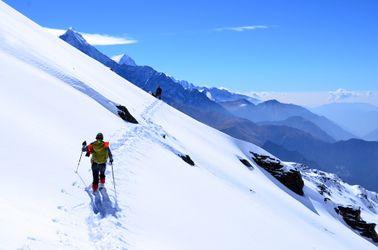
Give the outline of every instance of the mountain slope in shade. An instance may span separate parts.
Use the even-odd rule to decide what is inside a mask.
[[[2,138],[8,149],[0,151],[3,179],[0,186],[4,191],[0,198],[0,237],[1,247],[7,249],[98,249],[250,249],[252,245],[265,249],[335,249],[377,249],[374,244],[345,225],[340,217],[334,213],[334,205],[325,202],[315,187],[305,179],[304,196],[296,195],[252,161],[251,152],[274,157],[264,150],[252,144],[237,140],[196,121],[188,116],[157,100],[99,63],[60,40],[48,34],[39,26],[12,9],[0,1],[0,65],[3,70],[0,97],[0,104],[7,109],[0,109],[1,129],[6,132]],[[90,180],[90,164],[88,158],[83,158],[79,171],[84,183],[74,172],[79,156],[82,139],[91,139],[98,131],[102,131],[110,141],[115,160],[114,164],[115,178],[117,185],[119,210],[116,216],[101,217],[93,213],[88,196],[83,190]],[[362,202],[376,207],[373,193],[365,193],[366,199],[353,198],[357,206],[361,204],[361,217],[367,221],[376,221],[376,212]],[[136,118],[140,124],[125,123],[113,111],[113,104],[124,104]],[[106,186],[113,202],[115,198],[109,172]],[[182,159],[181,155],[189,155],[196,165],[189,165]],[[282,163],[285,169],[292,170],[298,168],[288,163]],[[240,158],[247,160],[252,167],[247,167],[240,162]],[[337,202],[352,205],[349,199]]]
[[[331,103],[317,107],[312,109],[312,111],[318,114],[323,115],[327,117],[333,121],[341,125],[358,136],[363,137],[377,128],[378,122],[378,107],[370,104],[364,103]]]
[[[227,102],[222,103],[222,106],[235,115],[248,119],[254,122],[277,121],[281,121],[293,116],[299,116],[304,118],[315,124],[320,128],[331,136],[336,140],[344,140],[356,137],[343,129],[325,117],[317,115],[302,107],[297,105],[281,103],[276,100],[269,100],[255,105],[253,104],[241,106],[235,106],[231,103]]]
[[[291,127],[299,129],[306,132],[310,134],[315,138],[326,142],[335,142],[335,140],[328,134],[318,127],[318,126],[302,117],[298,116],[293,116],[281,121],[275,121],[261,122],[257,124],[270,125],[278,125]]]

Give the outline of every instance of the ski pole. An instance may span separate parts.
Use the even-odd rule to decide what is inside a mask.
[[[85,182],[81,175],[77,172],[76,173],[76,174],[79,178],[83,184],[85,188],[86,187],[88,186]]]
[[[77,166],[75,173],[78,173],[78,171],[82,157],[83,153],[83,151],[81,151],[81,153]],[[82,144],[83,148],[84,147],[86,146],[86,142],[85,140]]]
[[[86,185],[86,184],[82,177],[81,176],[78,172],[78,171],[80,164],[83,152],[82,151],[78,162],[78,163],[75,173],[80,179],[81,181],[84,185],[85,187]]]
[[[77,167],[75,171],[75,173],[78,173],[78,171],[80,164],[83,153],[82,151],[78,162]]]
[[[113,182],[114,189],[116,202],[117,204],[117,196],[116,187],[114,174],[113,163],[111,163],[112,174]]]

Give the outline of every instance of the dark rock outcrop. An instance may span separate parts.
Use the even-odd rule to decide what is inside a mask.
[[[339,214],[340,214],[347,225],[348,225],[352,228],[357,231],[363,236],[369,238],[375,242],[378,242],[378,237],[377,233],[375,230],[376,223],[369,223],[363,220],[360,215],[361,215],[361,210],[350,207],[347,207],[339,206],[334,210]]]
[[[318,192],[322,195],[324,196],[324,194],[328,194],[326,195],[331,196],[331,191],[323,184],[321,184],[317,186],[318,188]]]
[[[247,159],[239,158],[240,162],[248,168],[251,169],[253,169],[253,167]]]
[[[301,175],[299,171],[292,169],[286,170],[279,160],[265,155],[261,155],[253,152],[249,152],[254,156],[252,157],[256,164],[263,168],[271,174],[284,185],[291,190],[299,195],[304,196],[303,189],[304,183]]]
[[[125,106],[119,105],[116,106],[118,110],[118,114],[123,120],[131,123],[138,124],[138,122],[130,113]]]
[[[192,166],[195,166],[195,164],[193,160],[191,159],[189,155],[179,155],[186,163]]]

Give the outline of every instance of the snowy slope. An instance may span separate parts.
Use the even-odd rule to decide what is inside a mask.
[[[331,213],[320,199],[315,199],[315,191],[306,181],[305,196],[301,197],[288,190],[250,160],[255,169],[251,170],[240,163],[238,157],[251,159],[249,151],[265,154],[269,153],[253,145],[232,138],[198,122],[152,97],[115,74],[107,68],[52,35],[0,1],[0,105],[0,128],[3,145],[0,150],[2,179],[0,187],[3,191],[0,197],[0,249],[7,249],[78,249],[256,249],[377,249],[372,243],[356,234]],[[89,205],[89,199],[79,178],[74,172],[79,157],[81,142],[85,139],[90,140],[101,130],[110,141],[114,155],[119,211],[116,216],[100,217],[93,213]],[[138,125],[126,123],[116,115],[115,103],[125,105],[138,121]],[[79,172],[87,185],[90,181],[89,161],[84,157]],[[189,165],[177,155],[189,155],[195,163],[194,167]],[[111,176],[108,170],[107,186],[114,202]],[[376,214],[371,211],[367,214],[376,220]]]

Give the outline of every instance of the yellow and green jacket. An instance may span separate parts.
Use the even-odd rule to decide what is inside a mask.
[[[102,164],[106,162],[109,157],[111,161],[112,159],[112,154],[109,147],[109,142],[105,142],[101,140],[98,140],[88,145],[87,150],[88,153],[93,155],[91,159],[92,163]]]

